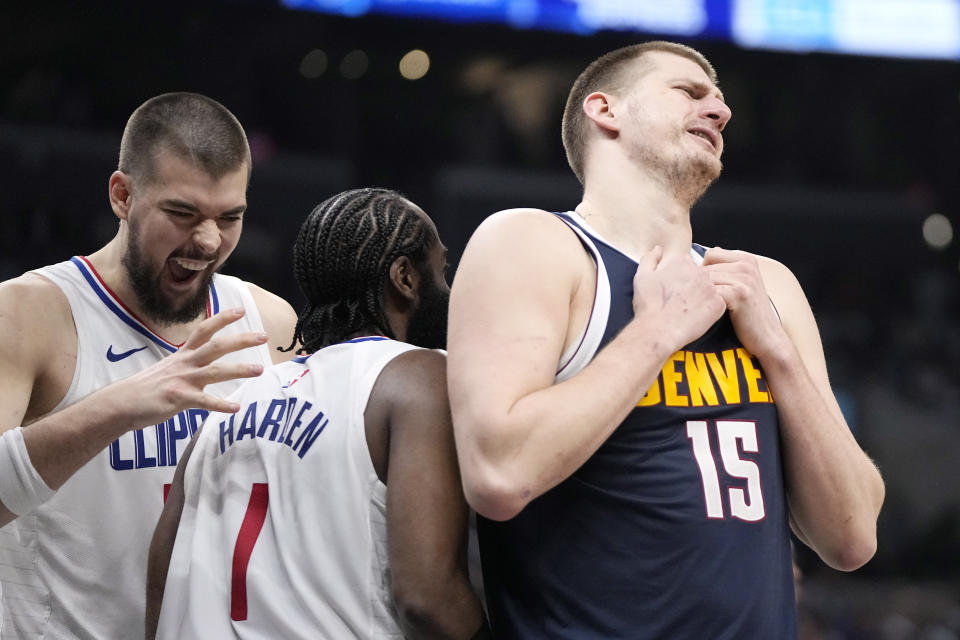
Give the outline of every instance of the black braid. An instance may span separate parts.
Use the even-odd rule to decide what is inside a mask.
[[[367,188],[347,191],[332,197],[315,207],[302,225],[294,247],[294,275],[308,302],[299,315],[292,342],[284,351],[290,351],[299,342],[307,353],[344,340],[363,331],[375,331],[392,338],[396,337],[387,320],[384,299],[384,288],[392,261],[401,256],[409,256],[420,269],[425,262],[431,236],[425,220],[408,200],[398,193],[384,189]]]

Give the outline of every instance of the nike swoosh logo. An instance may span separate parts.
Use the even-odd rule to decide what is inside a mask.
[[[108,348],[106,355],[107,359],[111,362],[117,362],[147,348],[147,346],[136,348],[119,353],[114,353],[112,349],[112,344]]]

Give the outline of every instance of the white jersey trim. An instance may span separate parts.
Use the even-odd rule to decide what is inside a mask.
[[[75,257],[70,259],[77,267],[91,288],[109,310],[129,326],[136,331],[171,353],[176,352],[181,345],[175,344],[160,336],[126,306],[124,302],[109,288],[86,257]],[[211,281],[207,304],[207,316],[209,317],[219,312],[219,299],[214,285]]]
[[[572,343],[561,357],[555,377],[555,382],[561,382],[574,376],[590,362],[596,353],[605,331],[609,315],[610,303],[610,292],[609,279],[602,259],[592,239],[575,224],[564,218],[564,214],[585,225],[575,212],[570,211],[557,217],[576,233],[581,241],[589,251],[597,267],[595,291],[593,305],[585,327],[578,340]]]
[[[634,262],[638,262],[637,258],[617,248],[594,229],[575,211],[568,211],[556,216],[575,232],[589,251],[597,266],[597,279],[594,303],[587,324],[578,341],[573,342],[561,357],[555,377],[555,382],[561,382],[572,377],[581,371],[595,356],[605,331],[609,316],[611,297],[609,280],[603,260],[594,242],[594,238]],[[704,258],[691,246],[690,254],[696,264],[702,264]]]

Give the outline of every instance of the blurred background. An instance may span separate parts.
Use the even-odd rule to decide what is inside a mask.
[[[244,237],[226,269],[302,304],[291,275],[291,247],[300,223],[314,205],[345,187],[384,186],[403,191],[435,218],[455,265],[472,230],[493,211],[522,205],[564,211],[579,203],[580,187],[567,168],[559,135],[561,110],[573,79],[591,60],[613,48],[656,37],[686,42],[711,58],[734,116],[726,131],[725,174],[693,210],[695,237],[700,243],[760,252],[786,263],[798,276],[818,317],[833,384],[856,437],[886,475],[887,491],[876,558],[852,575],[831,571],[805,549],[798,549],[803,638],[957,639],[960,634],[960,252],[955,232],[960,216],[960,0],[670,0],[248,0],[240,2],[85,3],[5,3],[0,13],[0,279],[101,247],[117,229],[107,201],[107,178],[116,165],[121,131],[132,109],[154,94],[176,90],[200,91],[226,104],[246,127],[255,160]]]

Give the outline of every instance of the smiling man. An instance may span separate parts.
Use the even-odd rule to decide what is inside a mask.
[[[210,325],[220,330],[206,349],[228,354],[213,364],[202,351],[205,373],[187,372],[192,389],[223,397],[240,383],[232,378],[257,374],[265,366],[290,358],[274,348],[290,342],[297,316],[287,302],[249,283],[216,272],[236,247],[242,228],[251,163],[247,139],[239,122],[224,106],[202,95],[172,92],[148,100],[131,115],[122,137],[118,169],[109,178],[109,201],[120,223],[115,237],[99,251],[29,272],[0,286],[0,406],[0,525],[0,570],[3,592],[3,637],[112,638],[142,637],[147,547],[178,460],[209,409],[230,410],[209,395],[185,395],[184,388],[168,389],[169,371],[195,350],[198,332],[208,339]],[[144,410],[160,391],[167,394],[169,412]]]
[[[830,387],[817,325],[798,282],[786,267],[765,257],[693,244],[689,209],[720,174],[724,130],[731,116],[711,65],[699,52],[677,43],[653,42],[612,51],[589,66],[572,86],[563,121],[563,140],[571,167],[584,186],[583,201],[571,212],[514,209],[491,216],[473,235],[462,258],[451,295],[448,378],[457,449],[466,497],[477,512],[485,588],[495,638],[598,639],[796,638],[789,528],[833,567],[850,571],[868,561],[876,547],[876,523],[884,493],[882,478],[849,431]]]

